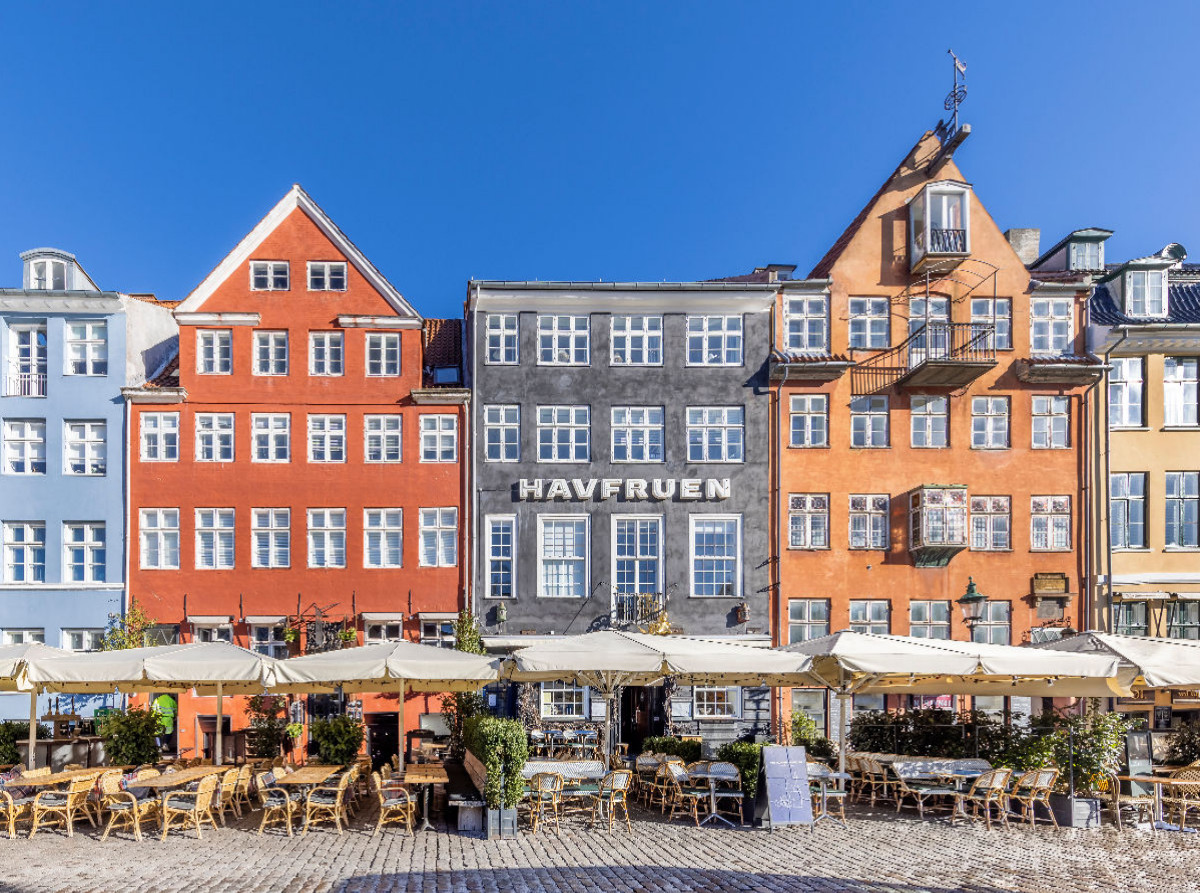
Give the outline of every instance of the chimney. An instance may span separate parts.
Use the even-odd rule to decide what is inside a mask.
[[[1006,231],[1004,235],[1022,262],[1027,266],[1033,263],[1040,255],[1040,229],[1034,228],[1014,228]]]
[[[795,264],[769,264],[764,268],[768,275],[768,281],[772,283],[790,280],[796,268]]]

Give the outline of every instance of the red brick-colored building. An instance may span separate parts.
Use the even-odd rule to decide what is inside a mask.
[[[295,186],[175,310],[180,329],[178,356],[144,387],[125,391],[131,409],[129,597],[159,624],[163,638],[183,641],[223,639],[278,657],[401,637],[449,644],[466,581],[462,457],[467,446],[459,321],[424,320],[299,186]],[[180,703],[178,746],[187,755],[215,731],[216,699],[183,696]],[[395,751],[396,695],[361,695],[361,708],[377,752]],[[408,728],[416,728],[419,713],[438,710],[437,699],[411,695],[405,713]],[[225,708],[233,734],[245,726],[244,699],[229,698]],[[328,701],[310,697],[305,714],[335,709]]]

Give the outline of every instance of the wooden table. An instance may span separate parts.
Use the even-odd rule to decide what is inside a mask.
[[[429,793],[434,784],[448,784],[449,778],[446,770],[442,764],[417,764],[405,767],[404,784],[411,784],[423,787],[423,798],[422,823],[417,830],[432,830],[433,827],[429,821]]]
[[[109,769],[101,768],[69,770],[51,774],[31,777],[25,776],[19,776],[6,782],[6,786],[21,787],[50,787],[64,784],[76,779],[90,776],[97,777]],[[113,769],[118,769],[122,767],[107,767]]]
[[[292,785],[302,786],[319,785],[341,770],[342,766],[332,765],[308,765],[298,769],[294,772],[278,776],[275,781],[276,784],[285,786]]]
[[[131,783],[128,787],[146,788],[154,790],[166,790],[200,780],[210,775],[223,773],[234,767],[226,766],[199,766],[173,772],[165,773]]]
[[[1156,827],[1161,824],[1165,824],[1163,817],[1162,790],[1163,786],[1187,785],[1198,786],[1200,782],[1195,779],[1180,779],[1176,778],[1141,775],[1134,775],[1130,776],[1117,776],[1118,781],[1136,782],[1153,786],[1154,794],[1154,819]]]

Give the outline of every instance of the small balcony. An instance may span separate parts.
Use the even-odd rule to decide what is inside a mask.
[[[853,394],[858,395],[873,394],[891,387],[900,387],[920,390],[963,387],[996,366],[994,326],[990,324],[930,322],[920,328],[897,347],[861,362],[852,371]]]
[[[658,620],[664,613],[666,606],[666,595],[660,592],[644,593],[614,592],[612,604],[612,625],[621,629],[633,626],[646,626]]]
[[[5,389],[5,396],[30,397],[47,397],[47,377],[46,373],[22,372],[10,372],[6,378]]]
[[[929,234],[929,252],[939,254],[967,254],[967,233],[965,229],[951,229],[931,228]]]
[[[911,272],[918,272],[935,263],[940,268],[960,262],[970,256],[970,187],[964,183],[947,180],[929,184],[909,202],[909,262]]]

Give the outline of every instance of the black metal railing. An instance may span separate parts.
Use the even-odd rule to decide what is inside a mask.
[[[861,362],[852,369],[852,388],[855,395],[875,393],[890,386],[914,369],[927,362],[995,362],[995,338],[994,325],[982,323],[928,323],[916,331],[897,347]]]
[[[662,614],[666,606],[666,594],[658,592],[645,593],[614,592],[613,596],[612,625],[618,627],[624,627],[652,622]]]
[[[965,254],[967,250],[966,229],[952,229],[930,228],[930,246],[929,251],[935,253],[958,253]]]

